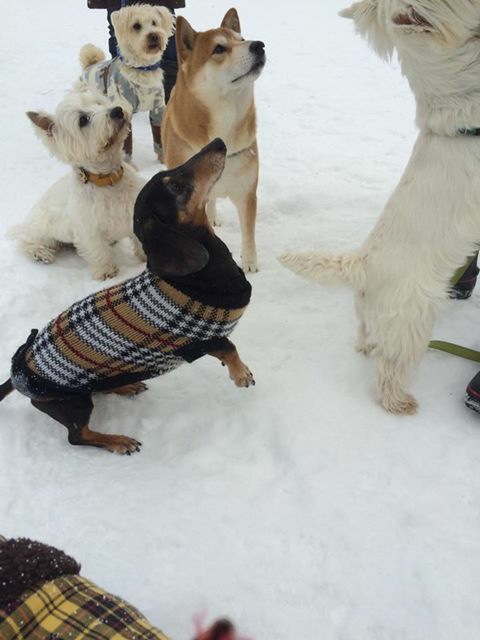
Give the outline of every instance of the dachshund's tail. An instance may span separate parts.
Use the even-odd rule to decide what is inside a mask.
[[[0,401],[1,401],[9,394],[14,390],[14,387],[10,378],[2,384],[0,386]]]

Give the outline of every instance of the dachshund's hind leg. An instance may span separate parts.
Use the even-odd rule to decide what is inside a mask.
[[[141,444],[134,439],[124,436],[98,433],[90,430],[89,422],[93,407],[91,394],[62,400],[32,400],[32,405],[39,410],[48,415],[68,429],[68,441],[74,445],[80,445],[100,447],[119,454],[130,454],[135,451],[139,451]]]

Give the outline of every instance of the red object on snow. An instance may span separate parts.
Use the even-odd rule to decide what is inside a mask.
[[[203,632],[197,625],[196,633],[197,633],[195,640],[239,640],[234,627],[232,623],[225,618],[214,623],[210,628]]]

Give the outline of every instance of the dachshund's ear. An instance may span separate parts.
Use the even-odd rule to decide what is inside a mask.
[[[142,226],[141,237],[137,232],[147,258],[147,265],[153,273],[161,277],[177,277],[186,276],[199,271],[207,265],[210,257],[206,248],[194,239],[156,220],[151,220]]]

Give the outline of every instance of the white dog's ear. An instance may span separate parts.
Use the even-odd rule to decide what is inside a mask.
[[[46,113],[29,111],[26,114],[33,124],[40,130],[39,133],[46,136],[50,138],[53,137],[53,133],[55,125],[53,117]]]
[[[424,31],[432,31],[434,26],[430,23],[413,8],[409,8],[403,12],[396,14],[393,18],[393,24],[397,27],[403,28],[407,30]]]
[[[221,28],[227,28],[232,30],[240,34],[241,32],[241,28],[240,21],[237,10],[234,8],[230,8],[227,12],[224,17],[221,24]]]
[[[155,7],[157,12],[160,16],[164,27],[167,33],[172,34],[174,30],[174,26],[175,22],[173,14],[165,6]]]
[[[188,57],[193,49],[194,44],[197,36],[197,32],[192,27],[188,21],[182,16],[178,16],[176,23],[176,38],[177,50],[180,63],[183,63]]]
[[[385,21],[379,13],[378,0],[362,0],[351,5],[350,7],[339,12],[339,16],[354,20],[356,31],[367,39],[370,44],[380,57],[387,59],[391,57],[393,50],[393,45],[387,33]]]
[[[115,31],[119,29],[122,21],[122,10],[118,10],[111,13],[110,18]],[[124,17],[126,14],[126,12],[124,12]]]

